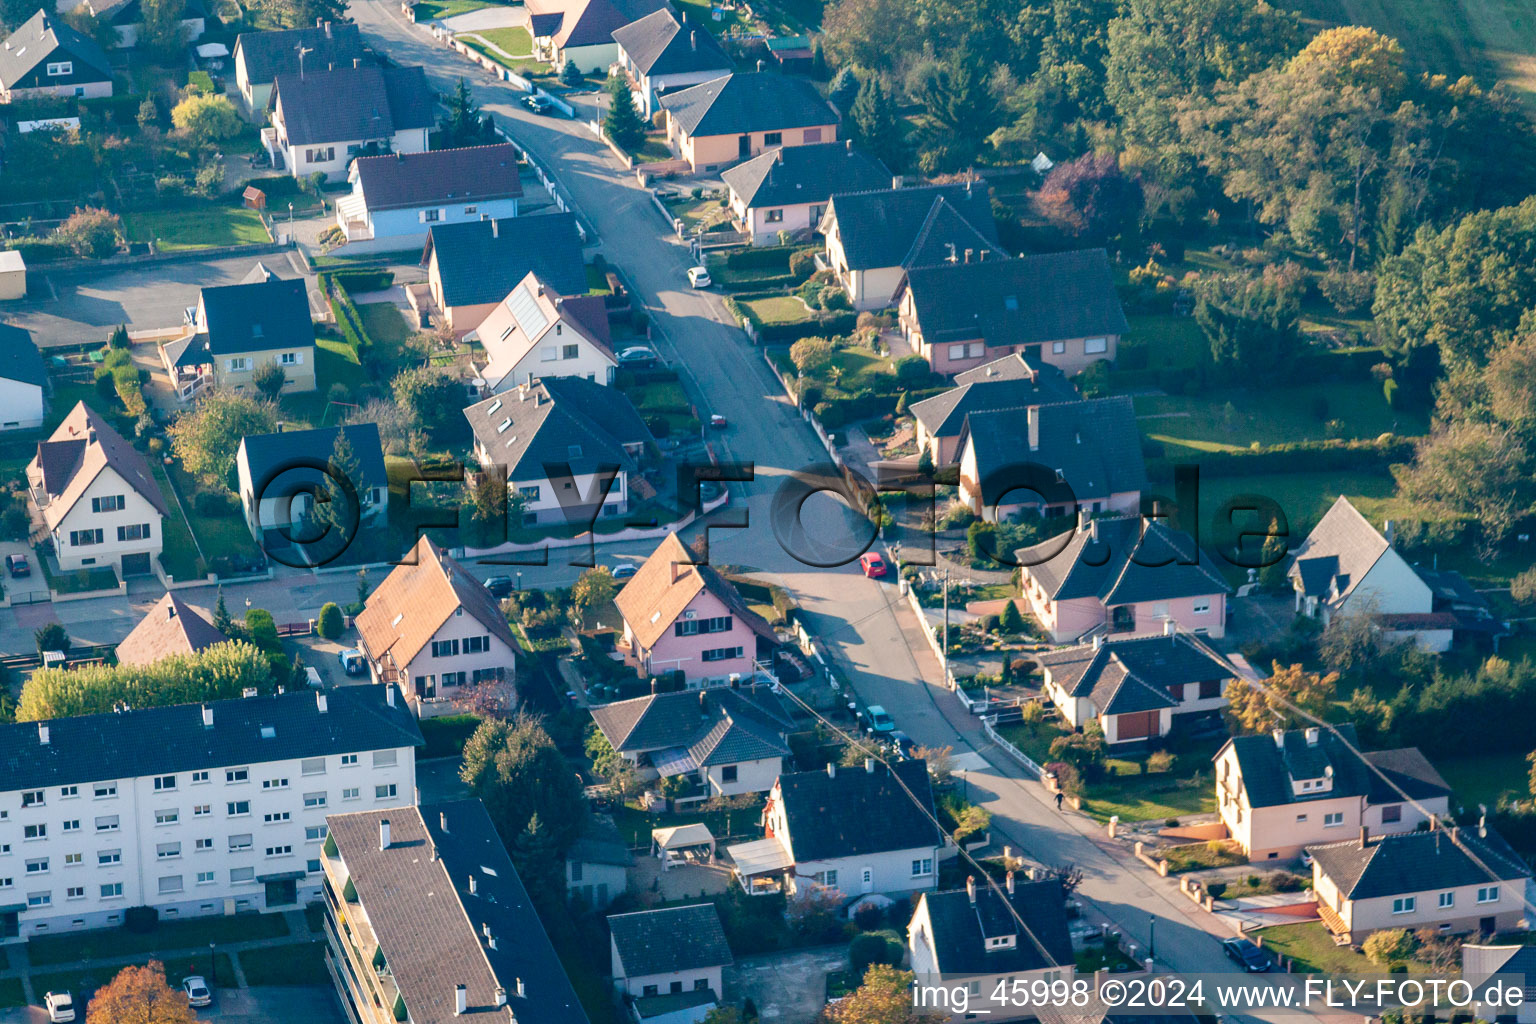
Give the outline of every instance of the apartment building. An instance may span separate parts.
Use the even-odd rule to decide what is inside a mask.
[[[0,794],[0,942],[39,934],[120,925],[127,907],[152,906],[165,918],[288,909],[318,898],[321,890],[320,860],[328,812],[407,806],[415,800],[414,750],[423,740],[413,715],[393,686],[355,686],[324,693],[300,692],[0,725],[0,764],[5,766],[5,789]]]

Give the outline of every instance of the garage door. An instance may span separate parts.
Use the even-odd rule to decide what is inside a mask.
[[[145,575],[151,572],[150,554],[146,553],[126,554],[122,557],[122,572],[124,576]]]
[[[1121,714],[1117,716],[1117,739],[1121,741],[1151,737],[1157,733],[1158,712],[1154,711]]]

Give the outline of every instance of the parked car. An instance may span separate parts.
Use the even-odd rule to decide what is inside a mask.
[[[688,269],[687,276],[690,286],[696,289],[702,289],[710,287],[712,281],[708,270],[703,266],[693,266]]]
[[[884,577],[888,570],[887,565],[879,554],[872,552],[867,552],[860,557],[859,562],[862,571],[869,578],[876,579]]]
[[[1227,956],[1249,973],[1260,973],[1270,970],[1271,960],[1266,953],[1251,940],[1242,938],[1233,937],[1223,940],[1222,947]]]
[[[618,356],[618,361],[621,366],[632,368],[646,368],[654,365],[658,360],[657,354],[650,348],[643,346],[633,346],[623,349]]]
[[[512,577],[502,575],[486,578],[485,585],[487,591],[493,596],[499,598],[505,598],[511,595],[515,588],[515,583]]]
[[[895,730],[890,735],[890,739],[896,751],[901,757],[909,759],[913,757],[917,745],[907,734],[899,730]]]
[[[710,428],[722,430],[727,428],[728,424],[725,416],[720,414],[711,414],[710,419]]]
[[[544,115],[549,114],[553,108],[548,98],[538,95],[531,95],[524,98],[521,102],[524,107],[535,114]]]
[[[895,732],[895,725],[894,721],[881,705],[870,705],[866,710],[866,715],[869,721],[869,727],[873,732],[882,734]]]
[[[190,1007],[205,1007],[210,1005],[212,1001],[212,992],[202,976],[193,975],[186,978],[183,982],[183,988],[187,995]]]
[[[66,1024],[75,1020],[75,1010],[71,995],[68,991],[60,992],[48,991],[45,996],[45,1007],[51,1024]]]
[[[344,650],[339,653],[338,659],[346,674],[350,676],[359,676],[365,674],[367,670],[366,660],[359,649],[354,648]]]
[[[638,571],[638,567],[631,563],[622,563],[612,567],[611,574],[615,581],[622,581],[627,580],[635,576]]]
[[[11,554],[6,556],[6,566],[9,573],[12,577],[27,577],[31,575],[29,562],[24,554]]]

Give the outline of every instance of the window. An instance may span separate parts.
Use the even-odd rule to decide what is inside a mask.
[[[487,653],[489,650],[489,635],[484,635],[480,636],[463,638],[463,653],[467,655],[472,654]]]
[[[66,867],[71,866],[80,866],[83,862],[83,854],[77,852],[64,854],[64,863]]]
[[[301,760],[301,774],[308,776],[313,775],[324,774],[326,770],[326,765],[325,758],[321,757],[317,758],[310,758]]]
[[[1411,896],[1394,898],[1392,908],[1392,914],[1407,914],[1415,912],[1416,908],[1416,897]]]
[[[22,795],[22,807],[41,806],[45,804],[44,793],[41,789],[34,791],[25,791]]]
[[[531,502],[536,502],[540,500],[541,489],[539,485],[533,485],[529,486],[524,486],[519,489],[522,496],[527,500]]]
[[[1453,891],[1442,892],[1438,896],[1438,908],[1452,908],[1455,904],[1455,895]]]
[[[95,829],[98,833],[103,832],[116,832],[119,828],[119,816],[115,815],[101,816],[95,819]]]
[[[156,825],[167,825],[176,824],[179,820],[179,812],[175,808],[155,811],[155,821]]]
[[[803,140],[805,144],[813,144],[822,142],[822,129],[818,127],[805,129],[803,135]]]
[[[429,223],[439,222],[440,218],[440,209],[429,209],[422,211],[422,222]]]
[[[675,623],[674,629],[677,636],[686,636],[700,634],[710,634],[730,631],[733,626],[733,616],[719,616],[701,619],[682,620]]]
[[[782,132],[768,132],[764,134],[763,144],[765,147],[782,145]]]
[[[60,796],[63,798],[75,798],[79,796],[79,789],[78,785],[61,786]]]
[[[980,342],[966,343],[952,344],[948,346],[948,358],[953,361],[982,356],[984,352],[984,344]]]
[[[249,815],[250,811],[250,806],[249,801],[231,801],[227,803],[227,814],[230,816],[242,816]]]
[[[564,360],[571,360],[579,358],[579,346],[576,344],[566,344],[561,347],[561,358]]]
[[[46,838],[47,832],[47,828],[46,824],[29,824],[24,827],[24,840],[36,840]]]
[[[191,776],[191,782],[194,784],[202,784],[210,782],[210,773],[206,770],[194,771]]]
[[[670,994],[677,994],[682,992],[682,982],[679,980],[670,981]]]
[[[328,836],[328,826],[323,824],[316,826],[307,826],[305,830],[305,842],[315,842],[323,840]]]
[[[1485,886],[1478,888],[1476,899],[1477,903],[1481,904],[1498,902],[1500,895],[1498,886]]]
[[[319,147],[305,150],[305,159],[307,163],[326,162],[335,161],[335,146],[330,147]]]
[[[478,207],[474,205],[469,205],[464,207],[464,215],[468,216],[477,214],[478,210]]]
[[[227,370],[231,372],[242,372],[250,369],[250,359],[244,357],[227,359],[226,364]]]
[[[46,72],[48,76],[66,76],[72,74],[72,61],[47,62]]]
[[[782,208],[769,209],[764,211],[764,220],[768,223],[781,223],[784,218],[784,212]]]
[[[1052,344],[1052,354],[1064,354],[1066,349],[1066,343],[1063,341],[1054,341]]]
[[[1325,827],[1333,827],[1342,826],[1344,817],[1343,812],[1330,812],[1325,814],[1323,823]]]
[[[1305,823],[1308,819],[1308,815],[1303,813],[1297,815],[1296,820],[1299,823]]]
[[[29,860],[25,862],[25,873],[30,874],[39,874],[48,872],[49,868],[49,859],[45,857]]]
[[[28,907],[41,907],[51,905],[51,891],[28,893]]]
[[[1199,685],[1199,698],[1206,699],[1216,698],[1221,696],[1221,680],[1202,680]]]
[[[459,640],[455,639],[432,641],[431,648],[432,657],[437,658],[453,657],[459,655]]]
[[[262,785],[262,790],[285,789],[288,787],[288,779],[284,778],[272,779],[263,780]]]
[[[397,752],[393,749],[388,750],[373,751],[372,759],[374,767],[387,767],[396,765],[397,761]]]
[[[919,876],[929,875],[933,873],[933,862],[931,858],[923,858],[919,859],[914,859],[911,863],[911,873],[914,877]]]
[[[357,787],[351,787],[342,789],[341,799],[344,801],[351,800],[356,800],[360,798],[360,789]]]
[[[0,889],[6,889],[11,888],[14,884],[14,879],[10,877],[0,877]]]
[[[97,513],[121,511],[125,508],[125,495],[110,495],[92,498],[92,512]]]
[[[375,785],[375,795],[376,799],[387,799],[396,797],[397,793],[397,784]]]
[[[722,767],[721,776],[723,783],[734,783],[738,781],[738,766],[734,765],[727,765]]]
[[[98,852],[98,866],[109,866],[121,863],[121,850],[106,850]]]
[[[835,888],[838,883],[838,872],[835,868],[821,872],[818,872],[813,876],[819,884],[829,887]]]
[[[270,858],[291,855],[293,850],[291,845],[282,845],[278,846],[273,846],[265,848],[265,856]]]
[[[100,885],[100,898],[105,899],[113,899],[122,897],[122,882],[113,882],[111,883],[105,883]]]
[[[642,990],[643,996],[655,996],[659,994],[658,985],[644,985]]]
[[[280,365],[287,366],[302,365],[302,353],[294,352],[284,352],[279,355],[278,361]]]
[[[193,813],[195,817],[207,816],[211,814],[211,804],[202,804],[193,806]]]
[[[237,867],[230,870],[230,882],[235,883],[254,881],[254,867]]]
[[[1192,610],[1194,614],[1208,614],[1211,609],[1211,603],[1209,598],[1195,598],[1192,603]]]
[[[1382,807],[1382,819],[1383,823],[1395,823],[1401,821],[1402,813],[1402,808],[1400,804],[1393,804]]]
[[[238,768],[236,769],[227,769],[225,773],[226,777],[226,783],[242,783],[248,781],[248,768]]]
[[[199,838],[195,840],[195,850],[199,852],[211,851],[213,848],[213,842],[212,838]]]
[[[177,843],[166,843],[158,844],[156,852],[158,859],[166,859],[179,858],[181,854],[181,846],[178,841]]]
[[[325,807],[327,803],[327,794],[323,792],[309,793],[304,795],[304,807],[311,808]]]
[[[1087,338],[1084,343],[1084,350],[1086,354],[1098,354],[1107,352],[1108,343],[1108,339],[1104,337]]]
[[[707,662],[717,662],[741,658],[743,654],[743,646],[730,647],[706,650],[702,653],[702,661]]]
[[[291,812],[287,811],[271,812],[264,814],[264,823],[281,823],[291,820]]]
[[[135,524],[117,527],[117,539],[121,541],[144,540],[151,538],[150,525],[146,524]]]
[[[83,886],[74,886],[66,888],[66,898],[72,900],[85,899],[85,890]]]
[[[117,784],[113,782],[111,783],[100,783],[95,785],[94,790],[94,798],[99,799],[115,797],[117,794]]]
[[[196,884],[200,885],[213,884],[215,881],[215,871],[199,871],[196,876]]]
[[[358,764],[358,754],[343,754],[340,759],[341,767],[354,766]]]
[[[239,852],[251,849],[252,847],[253,838],[251,834],[236,834],[228,837],[228,847],[230,852]]]

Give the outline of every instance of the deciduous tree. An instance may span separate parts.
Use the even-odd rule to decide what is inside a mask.
[[[212,145],[235,136],[242,130],[242,122],[232,103],[226,97],[200,94],[187,95],[172,110],[172,124],[197,145]]]
[[[612,601],[617,591],[617,587],[611,572],[606,566],[597,566],[583,571],[573,586],[571,592],[572,603],[584,624],[586,615],[590,612],[603,607]]]
[[[252,383],[263,397],[269,401],[276,401],[287,381],[286,372],[280,364],[274,359],[262,363],[255,371],[252,376]]]
[[[168,429],[172,450],[184,469],[211,485],[225,486],[233,467],[240,442],[246,435],[269,433],[276,429],[277,413],[274,404],[232,391],[214,388],[203,392],[193,409],[181,414]]]
[[[1111,153],[1088,154],[1076,160],[1060,163],[1051,170],[1041,188],[1036,200],[1037,209],[1064,231],[1088,243],[1103,244],[1135,232],[1144,204],[1143,188],[1138,178],[1122,173],[1117,157]]]
[[[1241,677],[1228,683],[1225,693],[1229,702],[1228,715],[1235,729],[1245,734],[1263,734],[1278,728],[1292,728],[1322,718],[1333,701],[1339,677],[1335,671],[1325,675],[1308,671],[1300,664],[1285,666],[1275,663],[1269,678],[1256,682]]]
[[[85,1017],[87,1024],[196,1024],[198,1017],[188,1004],[185,994],[168,986],[162,962],[152,960],[144,966],[129,966],[122,969],[108,984],[97,991],[88,1005]]]
[[[847,997],[826,1007],[823,1013],[823,1024],[927,1024],[938,1019],[938,1014],[919,1009],[911,991],[916,977],[910,972],[883,964],[869,967],[858,990]]]

